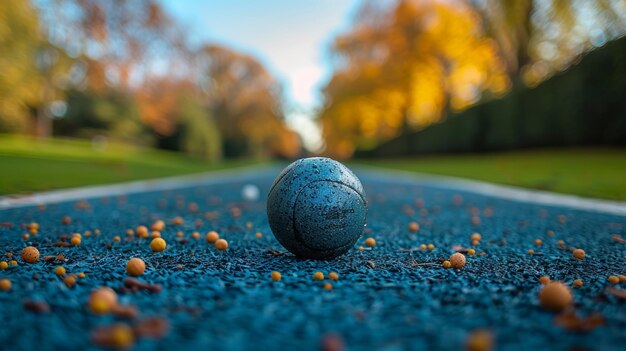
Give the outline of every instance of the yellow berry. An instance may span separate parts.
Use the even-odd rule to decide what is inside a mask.
[[[4,270],[8,268],[8,263],[5,261],[1,261],[0,264],[0,270]]]
[[[64,267],[60,266],[57,266],[55,270],[55,274],[59,276],[64,276],[66,273],[66,269]]]
[[[263,236],[264,235],[260,232],[257,232],[255,235],[256,238],[262,238]]]
[[[74,246],[80,246],[81,244],[81,238],[79,237],[72,237],[70,241],[70,243]]]
[[[196,240],[198,240],[200,237],[200,233],[196,231],[192,233],[192,238]]]
[[[22,260],[28,263],[34,263],[38,261],[40,257],[40,253],[39,253],[38,249],[32,246],[31,246],[24,248],[21,254]]]
[[[182,238],[184,237],[184,233],[181,231],[180,231],[176,233],[176,235],[178,238]]]
[[[626,282],[626,276],[624,275],[619,275],[618,278],[620,283],[622,283]]]
[[[0,279],[0,290],[4,291],[8,291],[11,290],[12,286],[12,284],[10,280],[5,278],[4,279]]]
[[[573,251],[573,257],[579,260],[584,260],[585,258],[585,251],[581,249],[577,249]]]
[[[156,238],[152,240],[150,244],[151,250],[154,252],[161,252],[165,250],[167,245],[164,239],[160,238]]]
[[[373,247],[376,246],[376,240],[373,238],[370,237],[365,240],[365,245],[369,247]]]
[[[87,276],[86,275],[84,272],[81,272],[77,274],[78,278],[83,279]]]
[[[328,275],[328,278],[331,280],[336,281],[340,278],[339,277],[338,273],[334,272],[330,272]]]
[[[451,262],[447,260],[443,262],[442,265],[445,268],[450,268],[451,266]]]
[[[427,249],[427,245],[425,244],[421,244],[420,247],[420,249],[425,250]]]
[[[558,240],[557,243],[559,246],[564,246],[565,244],[566,243],[562,240]]]
[[[324,290],[332,290],[333,286],[331,283],[325,283],[323,287]]]
[[[557,312],[561,311],[571,305],[573,301],[572,293],[568,286],[560,282],[550,282],[543,287],[540,291],[539,295],[540,303],[545,309]]]
[[[619,283],[620,281],[619,277],[615,276],[610,276],[608,277],[608,281],[610,284],[614,284],[614,285]]]
[[[278,271],[273,271],[271,274],[271,279],[274,281],[279,281],[283,278],[282,277],[281,273],[277,272]]]
[[[427,245],[428,250],[433,250],[435,248],[434,244],[431,243]]]
[[[480,240],[482,239],[481,234],[477,233],[473,233],[470,237],[470,239],[471,241]]]
[[[466,259],[464,255],[458,252],[452,255],[451,255],[449,260],[451,264],[452,267],[456,269],[462,268],[464,267],[466,263]]]
[[[7,263],[9,263],[9,265],[13,265],[14,266],[18,265],[17,261],[15,260],[11,260]]]
[[[579,279],[575,279],[572,284],[573,284],[574,287],[582,287],[584,285],[583,281]]]
[[[132,276],[139,276],[143,274],[145,270],[146,266],[145,267],[145,262],[139,258],[132,258],[127,262],[126,269],[128,274]]]
[[[550,277],[548,276],[544,276],[540,278],[539,281],[541,284],[545,285],[549,283],[550,283]]]
[[[159,231],[152,231],[151,233],[151,237],[154,238],[158,238],[162,237],[161,232]]]
[[[528,254],[533,255],[535,253],[533,249],[529,249],[528,252]]]
[[[317,281],[322,281],[324,279],[324,275],[323,273],[318,271],[319,272],[315,272],[313,276],[313,279]]]
[[[541,246],[542,244],[542,240],[540,239],[536,239],[534,243],[536,244],[534,245]]]
[[[226,240],[222,239],[218,239],[215,243],[215,248],[218,250],[223,251],[227,249],[228,247],[228,243]]]
[[[467,253],[470,255],[475,255],[476,253],[475,249],[471,249],[471,248],[467,250]]]
[[[206,241],[209,243],[215,243],[219,238],[219,234],[215,231],[209,231],[206,235]]]

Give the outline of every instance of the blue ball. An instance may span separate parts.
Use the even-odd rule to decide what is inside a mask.
[[[300,257],[318,259],[330,259],[343,254],[352,248],[363,232],[366,221],[367,206],[362,185],[358,178],[346,167],[340,163],[328,158],[314,157],[297,160],[282,171],[274,181],[269,191],[267,203],[267,213],[270,226],[275,237],[287,250]]]

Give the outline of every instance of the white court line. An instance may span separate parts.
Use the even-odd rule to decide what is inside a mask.
[[[392,178],[405,183],[462,191],[498,198],[520,202],[552,206],[559,206],[588,211],[626,216],[626,202],[587,198],[571,195],[560,194],[544,191],[526,189],[517,187],[455,177],[419,173],[368,166],[359,166],[353,167],[358,170],[362,169],[365,176],[372,176],[386,180]]]
[[[116,196],[127,194],[184,188],[201,185],[211,185],[236,181],[253,180],[261,174],[267,173],[276,168],[271,166],[249,166],[188,175],[127,182],[107,185],[91,186],[55,190],[23,195],[19,194],[0,197],[0,210],[5,209],[31,206],[102,197]]]
[[[365,177],[379,178],[383,180],[462,191],[519,202],[553,206],[559,206],[595,212],[626,216],[626,202],[592,199],[521,188],[453,177],[425,174],[360,165],[354,168]],[[251,166],[191,175],[130,182],[107,185],[63,189],[24,195],[0,197],[0,210],[5,209],[80,200],[85,199],[164,190],[184,188],[201,185],[211,185],[236,181],[253,180],[262,175],[276,176],[280,170],[274,166]]]

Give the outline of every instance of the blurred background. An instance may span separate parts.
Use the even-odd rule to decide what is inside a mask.
[[[5,194],[87,184],[165,176],[321,154],[358,163],[466,177],[595,197],[626,199],[626,64],[626,0],[370,0],[270,1],[80,0],[3,0],[0,11],[0,193]]]

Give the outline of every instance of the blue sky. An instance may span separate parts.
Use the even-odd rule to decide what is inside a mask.
[[[328,48],[334,36],[348,28],[352,16],[360,1],[356,0],[248,0],[160,0],[167,12],[176,18],[189,32],[190,39],[197,42],[204,41],[217,42],[255,56],[279,79],[283,86],[288,104],[287,115],[289,125],[305,137],[305,143],[312,149],[318,148],[321,141],[318,131],[310,120],[313,109],[321,104],[321,97],[319,90],[331,73],[328,56]]]

